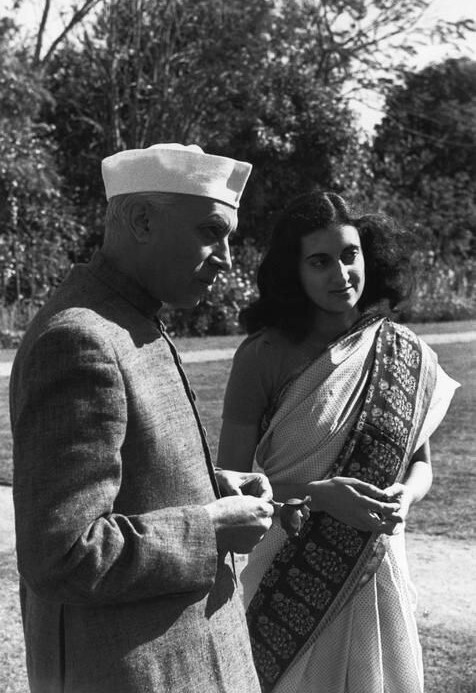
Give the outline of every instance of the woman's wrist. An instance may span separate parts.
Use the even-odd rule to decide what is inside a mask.
[[[302,499],[309,495],[310,495],[312,499],[311,485],[307,483],[272,483],[273,491],[273,496],[274,500],[284,503],[291,498],[298,498]]]
[[[430,489],[432,484],[432,470],[430,465],[424,461],[418,461],[413,462],[408,475],[403,483],[405,499],[409,506],[422,500],[426,495]]]
[[[329,484],[329,479],[323,479],[325,480],[314,481],[304,485],[305,487],[305,495],[311,495],[311,505],[310,507],[312,512],[326,511],[326,504],[327,488]]]

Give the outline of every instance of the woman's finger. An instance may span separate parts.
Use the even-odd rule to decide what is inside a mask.
[[[377,513],[386,517],[387,517],[397,512],[400,508],[400,504],[397,502],[389,502],[387,503],[378,501],[371,498],[362,498],[362,501],[368,511],[371,512]]]
[[[351,479],[347,481],[352,488],[356,491],[362,495],[372,498],[376,499],[385,500],[387,495],[385,491],[383,491],[376,486],[372,484],[356,479]]]

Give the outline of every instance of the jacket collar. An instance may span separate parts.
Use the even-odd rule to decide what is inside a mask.
[[[154,298],[143,289],[135,280],[116,269],[114,265],[108,260],[100,250],[97,249],[87,267],[92,274],[99,280],[115,291],[136,308],[143,314],[150,318],[154,318],[162,305],[162,302]]]

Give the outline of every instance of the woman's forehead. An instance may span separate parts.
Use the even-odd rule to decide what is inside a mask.
[[[357,230],[355,226],[348,224],[333,224],[323,229],[319,229],[307,235],[302,237],[301,243],[303,250],[307,251],[311,250],[315,252],[318,251],[326,252],[326,249],[345,247],[351,245],[360,246],[360,238]]]

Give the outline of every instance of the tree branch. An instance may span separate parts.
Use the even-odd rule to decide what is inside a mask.
[[[98,4],[101,0],[84,0],[83,6],[76,10],[68,23],[63,30],[51,44],[44,56],[41,60],[38,60],[38,64],[45,65],[50,59],[58,46],[66,37],[69,33],[77,24],[81,22],[94,6]]]
[[[33,59],[33,67],[36,67],[39,63],[43,40],[44,33],[50,8],[50,0],[45,0],[45,2],[42,14],[40,25],[38,31],[34,54]]]

